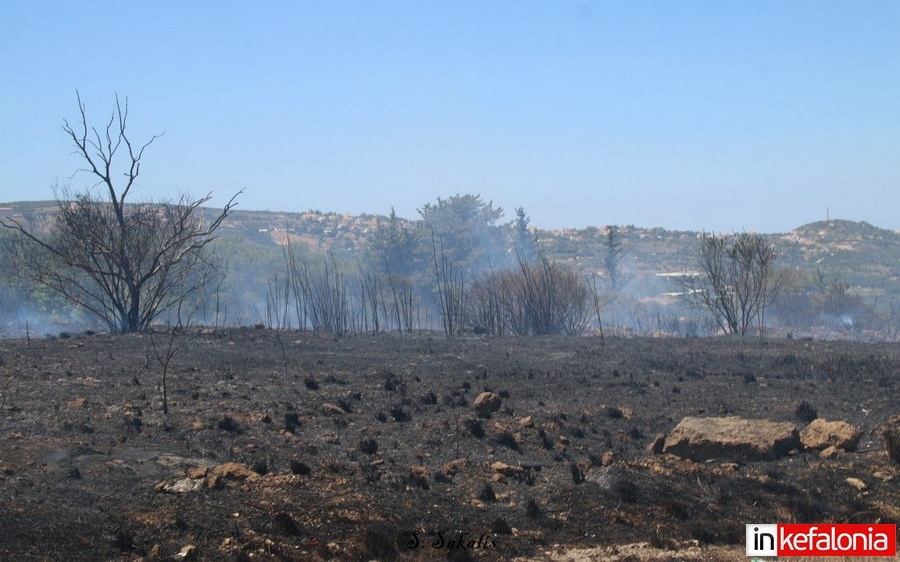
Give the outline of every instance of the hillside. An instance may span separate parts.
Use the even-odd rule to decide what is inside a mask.
[[[229,268],[242,299],[259,304],[265,297],[266,278],[282,270],[283,246],[290,238],[291,245],[313,254],[328,254],[354,268],[378,224],[386,222],[388,217],[372,215],[357,216],[311,210],[304,212],[236,210],[223,223],[217,248],[229,261]],[[837,282],[847,285],[850,293],[884,309],[900,305],[900,232],[879,228],[868,223],[834,219],[803,225],[789,232],[769,234],[777,246],[779,267],[803,272],[826,283]],[[701,233],[626,225],[617,228],[626,255],[621,265],[625,279],[624,290],[630,298],[645,301],[655,299],[664,304],[673,302],[661,297],[676,288],[663,274],[694,269],[697,241]],[[602,259],[607,226],[579,229],[531,230],[544,252],[552,258],[577,266],[585,271],[603,274]],[[27,221],[38,231],[45,231],[54,210],[54,201],[0,203],[0,213]],[[252,283],[237,270],[253,272]],[[404,226],[413,226],[411,221],[398,219]]]

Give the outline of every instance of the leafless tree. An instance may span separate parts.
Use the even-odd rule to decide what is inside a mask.
[[[466,296],[465,283],[462,273],[458,271],[445,251],[442,239],[438,240],[432,230],[432,242],[434,269],[438,293],[438,297],[444,332],[448,336],[455,336],[461,332],[465,321],[466,307]]]
[[[729,237],[704,233],[701,238],[698,264],[703,274],[699,276],[686,276],[682,281],[684,293],[692,303],[710,311],[721,329],[726,332],[744,335],[755,324],[762,335],[765,324],[765,309],[772,301],[777,291],[773,267],[777,254],[773,246],[764,236],[753,233],[742,233]]]
[[[83,159],[85,167],[81,169],[96,180],[93,189],[74,191],[66,187],[56,189],[57,209],[49,236],[45,237],[35,233],[20,220],[8,217],[0,220],[1,225],[18,233],[16,258],[28,276],[103,320],[111,330],[121,332],[143,331],[163,312],[200,295],[216,273],[218,267],[203,250],[234,205],[237,193],[211,221],[205,221],[202,207],[212,197],[193,198],[183,194],[177,201],[130,204],[129,198],[140,174],[144,152],[160,135],[154,135],[143,145],[134,145],[127,132],[128,100],[123,103],[116,97],[116,108],[102,129],[89,126],[85,105],[79,96],[80,123],[73,126],[64,120],[63,129],[74,145],[76,155]]]
[[[560,334],[577,335],[587,327],[592,310],[589,287],[574,269],[552,261],[542,255],[530,260],[523,252],[518,252],[518,268],[489,273],[476,280],[468,290],[470,322],[494,335],[502,335],[507,331],[518,336]]]

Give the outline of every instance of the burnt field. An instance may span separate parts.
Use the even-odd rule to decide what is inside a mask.
[[[200,334],[74,335],[52,339],[0,340],[0,559],[9,560],[550,560],[743,560],[745,522],[897,522],[900,517],[899,469],[889,458],[879,431],[900,408],[900,348],[895,344],[735,339],[463,338],[448,339],[435,334],[332,336],[248,328]],[[695,462],[647,450],[658,434],[668,434],[684,416],[732,416],[794,423],[800,430],[814,417],[850,422],[862,433],[857,450],[824,457],[817,451],[794,450],[776,459],[754,460],[726,458]],[[476,410],[475,399],[488,390],[501,401]],[[168,415],[163,412],[161,381],[167,373]]]

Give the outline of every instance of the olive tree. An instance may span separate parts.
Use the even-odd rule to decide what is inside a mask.
[[[206,286],[216,274],[218,264],[205,249],[234,205],[237,194],[208,221],[204,216],[203,205],[211,199],[210,193],[200,199],[184,195],[176,200],[132,203],[130,198],[140,175],[144,152],[160,135],[154,135],[142,144],[134,144],[127,131],[128,101],[120,102],[117,95],[115,108],[105,126],[98,128],[89,125],[85,105],[78,94],[80,121],[73,125],[64,120],[63,130],[74,144],[74,153],[83,160],[84,167],[77,172],[88,173],[95,181],[93,187],[78,191],[65,186],[55,189],[57,208],[46,236],[38,233],[23,220],[10,217],[0,220],[1,225],[19,234],[12,248],[21,272],[104,321],[112,331],[123,332],[143,331],[163,312],[182,308],[187,302],[200,302]]]

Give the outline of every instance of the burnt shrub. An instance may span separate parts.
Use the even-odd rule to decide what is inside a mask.
[[[382,423],[386,423],[387,421],[387,416],[384,412],[380,411],[375,415],[375,419],[380,422]]]
[[[491,531],[496,534],[511,535],[512,533],[512,529],[506,520],[502,518],[498,518],[491,524]]]
[[[438,397],[433,391],[429,391],[429,392],[421,397],[420,402],[425,405],[434,405],[438,403]]]
[[[352,413],[353,409],[350,403],[345,399],[338,399],[337,401],[337,405],[346,412],[348,413]]]
[[[384,384],[384,390],[390,392],[399,392],[403,395],[405,392],[405,385],[402,379],[396,375],[390,372],[385,375]]]
[[[240,429],[238,423],[232,418],[225,414],[222,419],[217,422],[217,427],[222,430],[234,433],[238,433]]]
[[[553,442],[547,434],[544,428],[539,428],[538,435],[541,440],[544,449],[549,450],[553,448],[554,444]]]
[[[282,535],[291,536],[297,536],[302,534],[302,531],[300,527],[297,523],[288,513],[282,511],[275,514],[273,518],[273,527],[276,532]]]
[[[530,519],[536,519],[542,516],[542,511],[537,501],[532,498],[526,502],[525,506],[525,510],[526,516]]]
[[[370,526],[363,531],[362,538],[360,542],[363,550],[364,559],[391,560],[397,559],[398,554],[396,537],[390,532],[380,527]]]
[[[496,502],[497,498],[494,490],[491,484],[487,483],[482,486],[476,498],[484,502]]]
[[[378,445],[375,439],[370,438],[368,439],[364,439],[359,442],[359,450],[363,453],[369,455],[374,455],[378,449]]]
[[[307,377],[304,381],[305,387],[310,390],[319,390],[319,384],[316,379],[311,377]]]
[[[895,464],[900,464],[900,428],[896,427],[888,427],[883,430],[882,434],[889,457]]]
[[[585,431],[579,426],[573,426],[568,428],[568,432],[572,437],[579,438],[585,438]]]
[[[794,414],[798,419],[804,422],[809,423],[818,418],[818,414],[815,408],[807,401],[803,400],[796,406]]]
[[[612,484],[611,490],[614,496],[624,503],[632,504],[637,502],[639,495],[639,490],[637,485],[623,477],[618,477]]]
[[[475,438],[480,439],[485,436],[485,431],[483,425],[480,420],[476,419],[468,419],[464,421],[464,425],[469,433],[475,437]]]
[[[512,433],[508,431],[500,432],[494,440],[494,443],[498,445],[503,446],[515,451],[520,451],[519,445],[516,441]]]
[[[577,485],[581,484],[585,481],[585,477],[583,472],[581,468],[578,464],[574,462],[570,464],[570,471],[572,478],[574,484]]]
[[[430,486],[425,476],[418,474],[411,474],[407,480],[407,485],[411,487],[418,488],[425,490],[429,490]]]
[[[300,476],[309,475],[311,471],[310,467],[305,463],[298,460],[291,460],[289,464],[291,473],[297,475],[302,475]]]
[[[339,385],[343,386],[347,384],[346,380],[338,378],[333,375],[328,375],[323,379],[325,383]]]
[[[617,407],[613,406],[607,406],[605,409],[605,414],[607,418],[614,419],[622,419],[624,415],[621,409]]]
[[[407,422],[412,420],[411,415],[402,409],[401,405],[394,405],[390,410],[390,417],[397,422]]]
[[[296,430],[300,425],[299,415],[295,412],[288,412],[284,414],[284,430],[290,433],[295,433]]]

